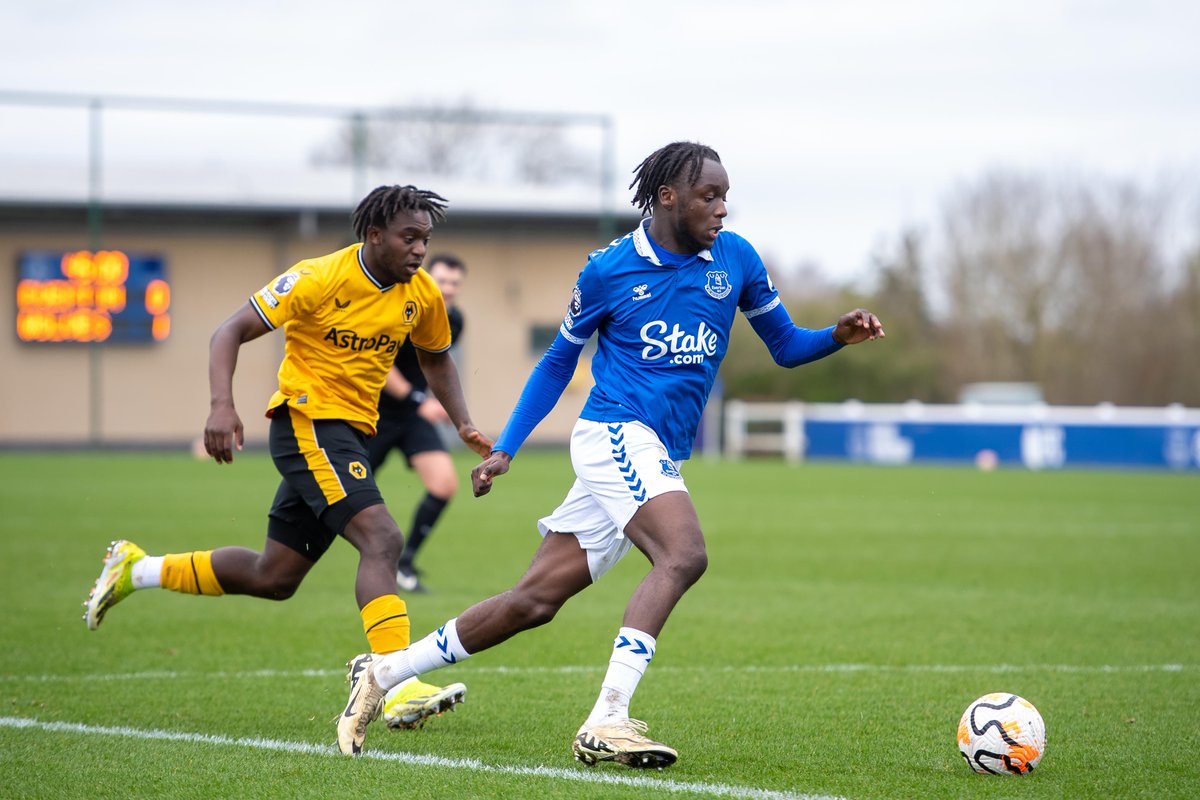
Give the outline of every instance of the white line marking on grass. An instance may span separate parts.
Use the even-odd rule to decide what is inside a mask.
[[[1178,672],[1196,668],[1192,665],[1174,664],[1146,665],[1083,665],[1049,664],[1020,665],[1016,664],[981,665],[952,665],[930,664],[898,665],[852,664],[831,664],[827,665],[797,665],[729,667],[721,668],[728,671],[749,672],[813,672],[836,673],[877,672],[916,673],[973,673],[1053,672],[1070,673],[1123,673]]]
[[[1178,673],[1195,671],[1198,666],[1181,664],[1135,665],[1003,664],[995,665],[953,665],[935,664],[887,665],[844,664],[753,665],[735,666],[656,666],[655,673],[753,673],[768,674],[791,673],[893,673],[897,674],[944,673],[968,673],[1001,674],[1045,672],[1088,674],[1149,673]],[[343,677],[345,669],[312,669],[290,670],[261,669],[244,671],[189,671],[157,670],[123,673],[62,675],[0,675],[0,682],[76,682],[146,680],[170,680],[186,678],[225,679],[267,678],[272,679]],[[468,664],[457,668],[455,674],[596,674],[604,672],[605,665],[511,666],[475,666]]]
[[[473,759],[459,759],[420,754],[367,751],[358,757],[421,766],[464,769],[493,774],[538,777],[592,784],[605,784],[682,794],[693,794],[711,797],[745,798],[749,800],[846,800],[832,795],[799,794],[718,783],[687,782],[674,780],[611,774],[581,768],[573,770],[549,767],[526,767],[489,764]],[[15,717],[0,717],[0,727],[23,729],[33,728],[47,731],[226,746],[342,758],[346,758],[334,746],[254,737],[232,737],[219,735],[114,726],[95,726],[78,723],[41,721],[36,719]]]

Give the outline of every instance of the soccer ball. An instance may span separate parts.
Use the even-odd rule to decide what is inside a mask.
[[[1017,695],[1008,693],[991,693],[978,698],[967,707],[960,720],[957,733],[958,747],[966,763],[977,773],[1023,775],[1031,772],[1045,753],[1045,724],[1037,709],[1029,702]]]

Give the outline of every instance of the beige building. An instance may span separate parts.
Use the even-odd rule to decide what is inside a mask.
[[[90,249],[87,207],[81,204],[0,203],[0,267],[10,276],[2,283],[10,299],[0,304],[0,361],[4,367],[0,386],[0,446],[89,445],[186,446],[201,434],[208,411],[208,342],[214,328],[254,292],[298,260],[330,252],[351,242],[349,209],[166,207],[141,204],[105,208],[97,247]],[[587,253],[609,239],[596,215],[452,210],[449,220],[436,229],[430,252],[450,251],[465,259],[470,272],[460,299],[467,325],[456,355],[473,418],[486,433],[497,435],[538,357],[555,333]],[[93,249],[153,254],[163,258],[170,287],[170,332],[163,341],[134,344],[28,343],[17,337],[17,264],[22,252]],[[274,388],[284,335],[277,331],[242,347],[235,378],[235,402],[246,428],[247,445],[264,445],[267,433],[264,407]],[[559,405],[533,435],[531,443],[563,443],[592,383],[586,359]],[[636,218],[629,215],[608,224],[614,234],[631,228]]]

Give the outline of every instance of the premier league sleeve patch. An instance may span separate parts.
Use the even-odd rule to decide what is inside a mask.
[[[306,296],[311,293],[305,290],[309,286],[316,288],[318,284],[310,282],[296,291],[297,286],[302,277],[314,275],[310,269],[294,268],[292,270],[278,275],[251,296],[251,305],[270,331],[275,330],[278,326],[304,312],[310,301]]]
[[[582,293],[579,285],[577,283],[573,290],[572,296],[568,308],[568,314],[573,317],[577,317],[582,312]]]
[[[273,293],[278,296],[282,296],[289,293],[301,276],[296,273],[289,272],[280,276],[271,287]]]
[[[576,319],[582,311],[582,295],[580,287],[577,283],[573,290],[571,299],[568,305],[567,313],[563,320],[563,327],[569,331],[574,327]]]

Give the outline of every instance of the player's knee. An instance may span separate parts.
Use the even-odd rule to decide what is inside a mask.
[[[398,562],[403,552],[405,539],[398,528],[393,528],[372,532],[359,539],[356,543],[361,559],[368,561],[382,560],[391,563]]]
[[[510,610],[517,621],[520,629],[527,629],[543,625],[551,621],[556,615],[562,604],[536,595],[532,593],[515,590],[510,595]]]
[[[447,502],[457,493],[459,485],[458,477],[452,470],[444,474],[438,475],[430,479],[427,491],[435,497]]]
[[[701,545],[688,548],[684,551],[673,553],[659,566],[667,571],[673,582],[684,589],[696,583],[708,568],[708,558],[705,548]]]
[[[384,511],[378,513],[368,514],[364,512],[355,517],[345,531],[344,535],[359,551],[361,557],[387,559],[393,561],[398,560],[404,548],[404,535],[388,512]],[[382,505],[374,508],[383,509]]]
[[[280,581],[268,586],[266,592],[263,596],[269,599],[277,601],[283,601],[292,597],[295,593],[299,585],[299,582],[289,581]]]
[[[300,584],[303,576],[296,576],[288,574],[277,574],[268,572],[259,574],[256,581],[254,594],[261,598],[279,601],[287,600],[294,595]]]
[[[371,532],[367,539],[366,546],[362,552],[363,556],[382,559],[392,562],[397,562],[404,548],[404,536],[397,526],[383,526]]]

